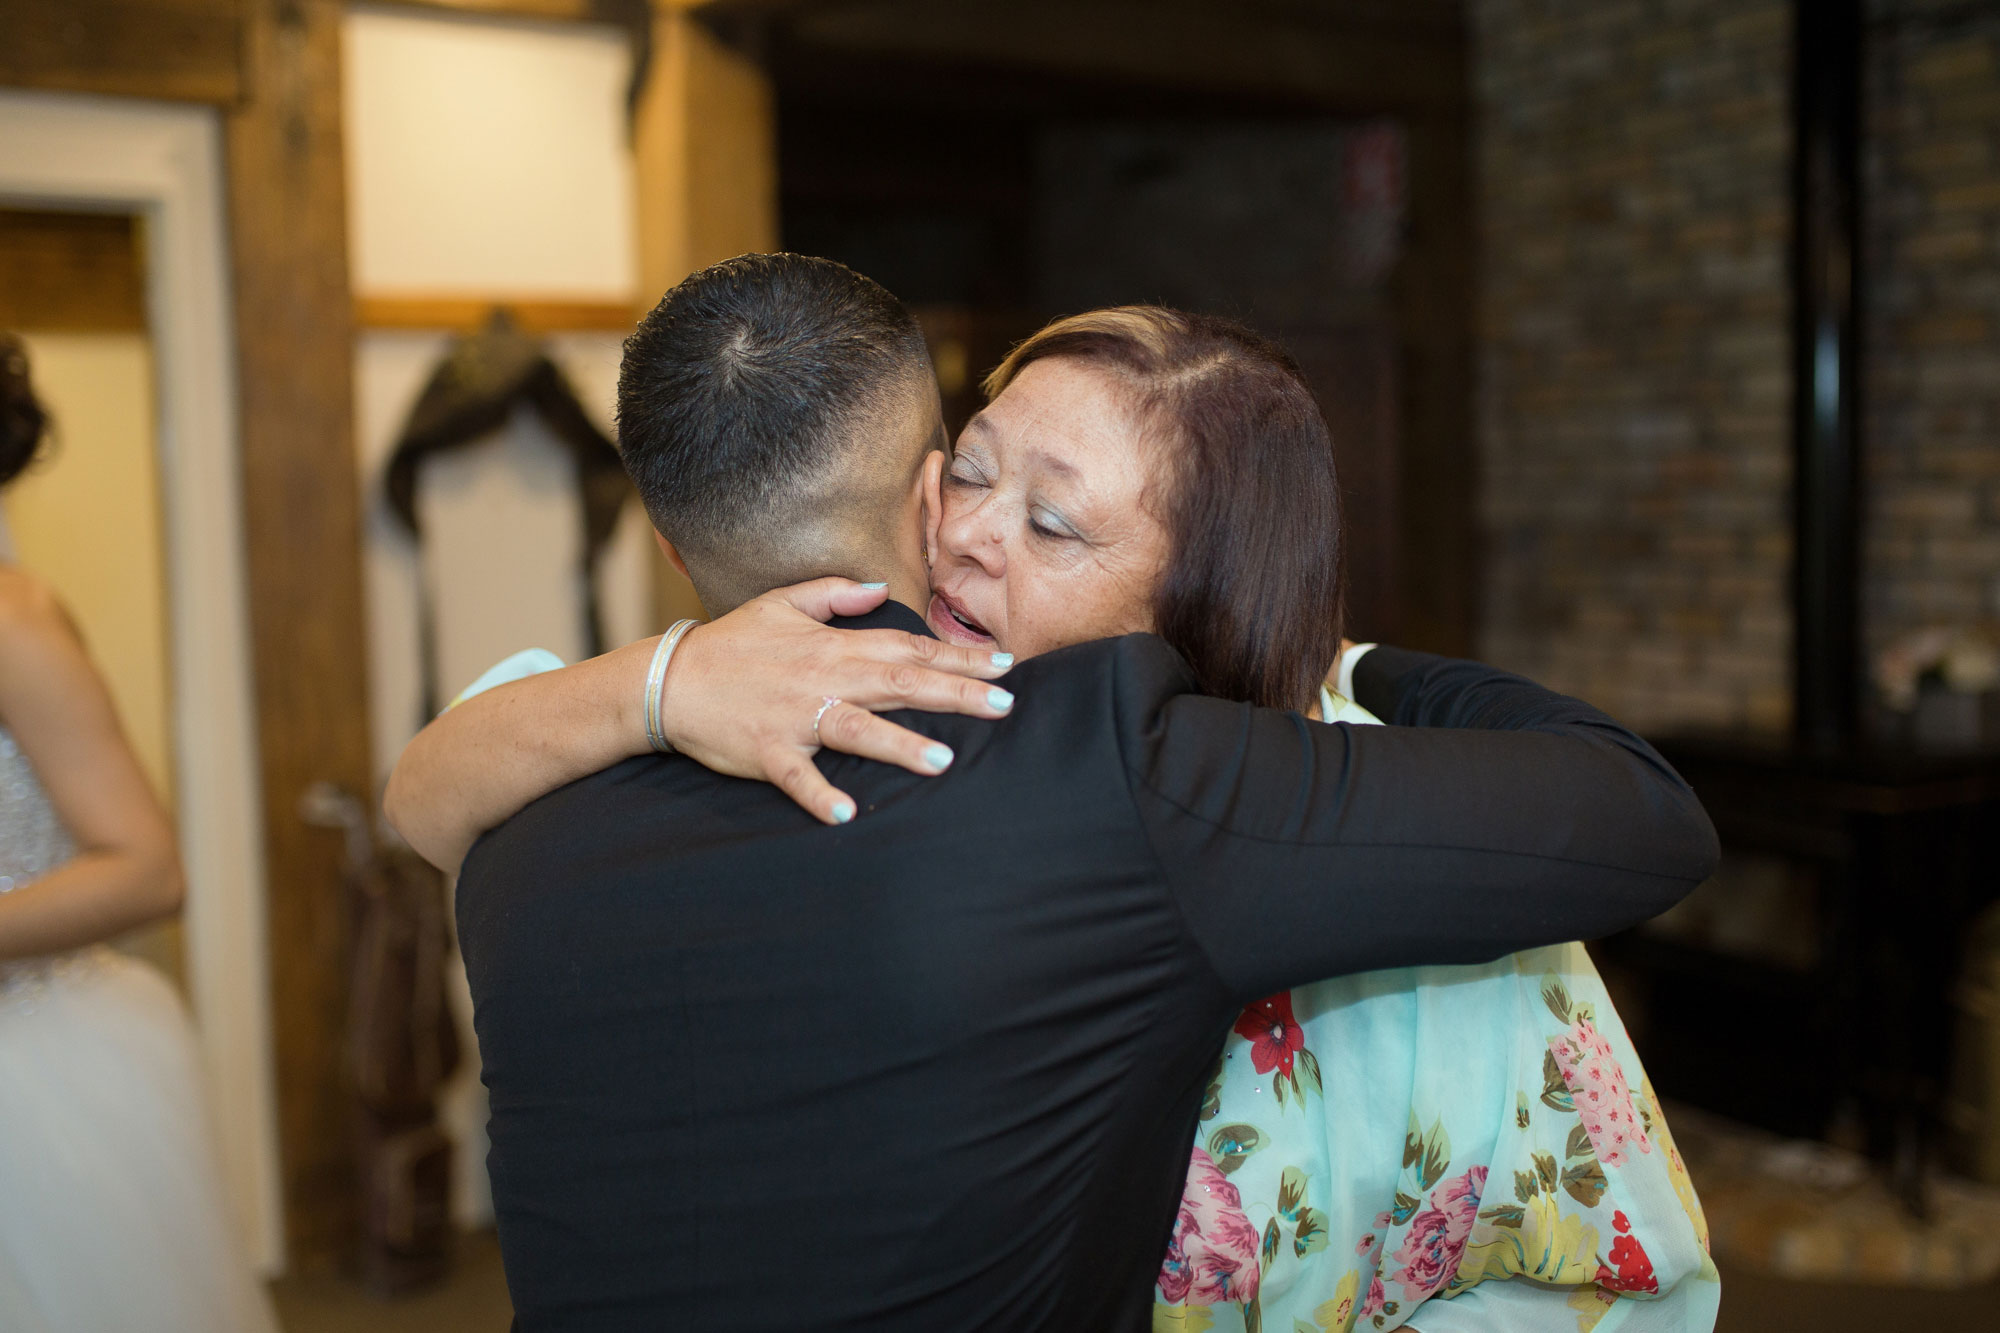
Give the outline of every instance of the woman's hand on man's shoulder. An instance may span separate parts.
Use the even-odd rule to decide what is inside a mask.
[[[823,578],[769,592],[686,634],[666,670],[659,708],[665,738],[678,750],[717,772],[772,782],[817,819],[837,825],[855,817],[856,802],[827,782],[811,758],[822,747],[933,775],[944,772],[953,758],[948,748],[876,715],[901,708],[998,719],[1012,704],[1011,695],[986,683],[1011,669],[1012,658],[893,629],[851,630],[830,628],[827,619],[871,612],[886,600],[886,589],[838,578]]]

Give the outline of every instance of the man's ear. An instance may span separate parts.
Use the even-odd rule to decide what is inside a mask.
[[[947,454],[937,449],[926,456],[921,475],[922,509],[922,539],[927,565],[933,561],[938,550],[942,520],[941,481]]]
[[[687,566],[675,546],[662,534],[655,530],[653,535],[657,546],[670,564],[685,577],[689,577]]]

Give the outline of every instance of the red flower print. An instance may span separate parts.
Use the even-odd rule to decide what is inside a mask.
[[[1295,1054],[1304,1047],[1304,1032],[1295,1020],[1290,992],[1280,992],[1245,1009],[1234,1026],[1234,1031],[1250,1042],[1253,1065],[1257,1074],[1266,1074],[1277,1068],[1283,1076],[1292,1076]]]
[[[1610,1253],[1612,1267],[1601,1264],[1596,1275],[1596,1283],[1605,1290],[1657,1294],[1658,1284],[1650,1259],[1637,1238],[1629,1234],[1629,1219],[1620,1211],[1614,1213],[1614,1227],[1619,1234],[1613,1242]]]

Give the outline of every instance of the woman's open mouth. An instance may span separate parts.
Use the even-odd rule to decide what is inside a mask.
[[[981,625],[970,617],[957,603],[942,592],[935,592],[927,608],[926,619],[934,631],[945,641],[976,646],[995,644],[995,638]]]

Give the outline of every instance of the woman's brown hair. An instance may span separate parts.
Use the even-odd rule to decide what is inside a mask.
[[[1277,346],[1232,321],[1152,306],[1125,306],[1058,319],[1015,348],[984,383],[988,400],[998,396],[1027,364],[1062,357],[1100,367],[1121,384],[1141,431],[1167,452],[1171,483],[1161,511],[1171,551],[1153,601],[1157,632],[1188,660],[1205,694],[1294,710],[1306,705],[1339,653],[1344,613],[1340,498],[1328,428],[1294,361]]]

